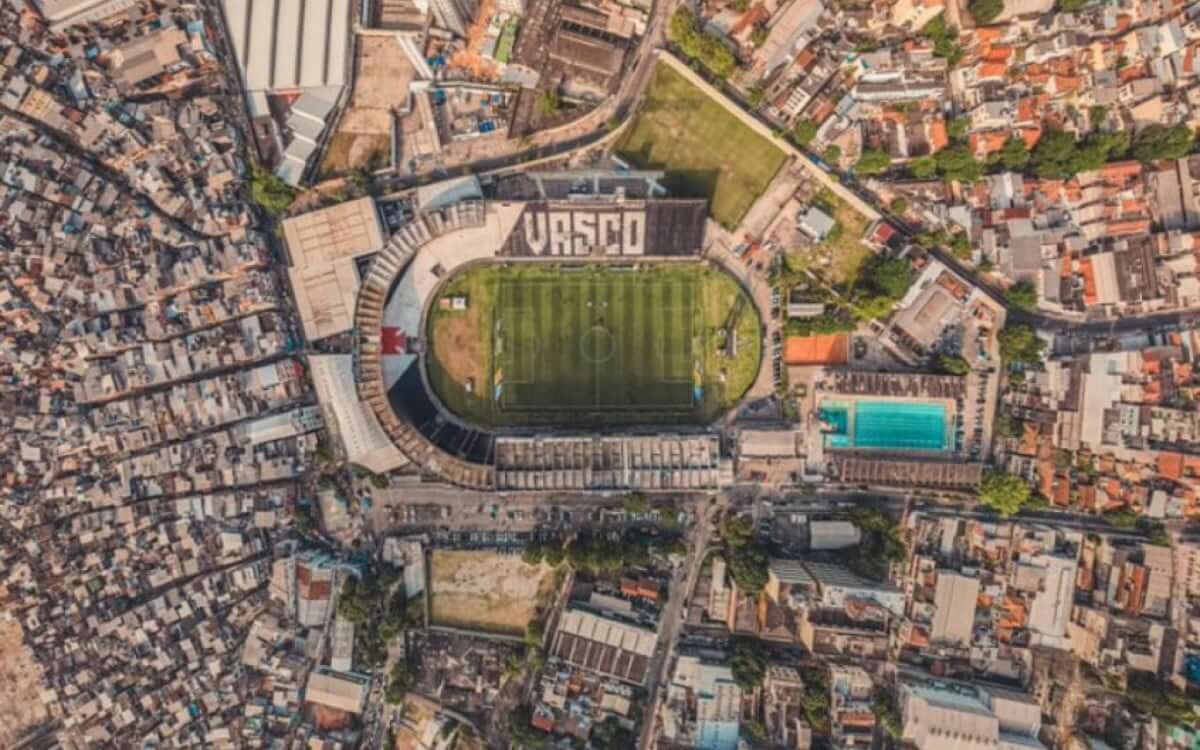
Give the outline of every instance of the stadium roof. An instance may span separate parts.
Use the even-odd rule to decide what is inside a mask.
[[[283,230],[292,266],[289,273],[305,333],[310,341],[352,330],[356,296],[359,286],[359,276],[354,259],[379,251],[385,243],[384,231],[372,198],[366,197],[284,220]]]
[[[222,0],[235,53],[241,67],[246,87],[251,92],[261,90],[279,91],[344,85],[350,42],[350,0]]]
[[[309,357],[309,363],[319,402],[334,413],[337,425],[337,432],[344,446],[349,461],[377,473],[384,473],[408,464],[402,452],[394,445],[383,430],[375,415],[358,397],[354,380],[352,357],[348,355],[314,355]]]

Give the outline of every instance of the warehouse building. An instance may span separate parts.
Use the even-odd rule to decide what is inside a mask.
[[[347,83],[353,49],[351,43],[351,0],[222,0],[230,39],[241,70],[251,110],[257,112],[264,109],[266,94],[286,95],[291,113],[286,125],[284,157],[276,171],[276,175],[293,186],[299,183],[309,159],[316,152],[320,134],[327,125]]]
[[[102,22],[118,14],[139,7],[139,0],[33,0],[33,4],[40,12],[52,31],[60,31],[74,25]]]
[[[552,652],[556,657],[576,667],[637,685],[644,685],[658,638],[656,632],[580,610],[567,610],[563,615],[555,637]]]

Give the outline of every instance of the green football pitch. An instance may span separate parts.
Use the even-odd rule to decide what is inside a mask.
[[[721,271],[695,263],[663,263],[628,267],[531,264],[479,266],[448,280],[439,297],[467,299],[466,310],[434,304],[428,326],[427,374],[433,389],[447,409],[481,426],[524,426],[553,425],[587,427],[611,425],[704,423],[737,401],[755,379],[761,355],[761,325],[756,311],[736,281]],[[726,346],[727,330],[736,330],[737,347]]]
[[[688,411],[694,406],[693,390],[699,365],[693,358],[695,283],[691,276],[676,274],[643,281],[635,273],[581,274],[545,279],[515,277],[500,280],[493,337],[496,364],[494,375],[500,409],[507,412],[536,410],[583,411],[637,409]]]

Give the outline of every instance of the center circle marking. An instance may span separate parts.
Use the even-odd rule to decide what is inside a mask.
[[[611,332],[603,325],[594,325],[580,338],[581,355],[586,362],[594,364],[601,364],[607,362],[613,358],[615,351],[615,339]]]

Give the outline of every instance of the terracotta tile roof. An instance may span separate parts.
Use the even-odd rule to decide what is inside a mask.
[[[977,75],[979,79],[1002,78],[1006,75],[1008,68],[1007,64],[1000,62],[983,62],[978,66]]]
[[[1028,127],[1020,129],[1019,134],[1021,138],[1024,142],[1027,148],[1033,148],[1041,138],[1043,131],[1040,127]]]
[[[1151,223],[1149,219],[1137,219],[1133,220],[1129,220],[1109,222],[1106,226],[1106,232],[1111,236],[1121,236],[1133,234],[1145,234],[1149,232]]]
[[[949,144],[947,128],[944,120],[940,119],[933,122],[929,125],[929,138],[931,149],[936,152],[944,148]]]

